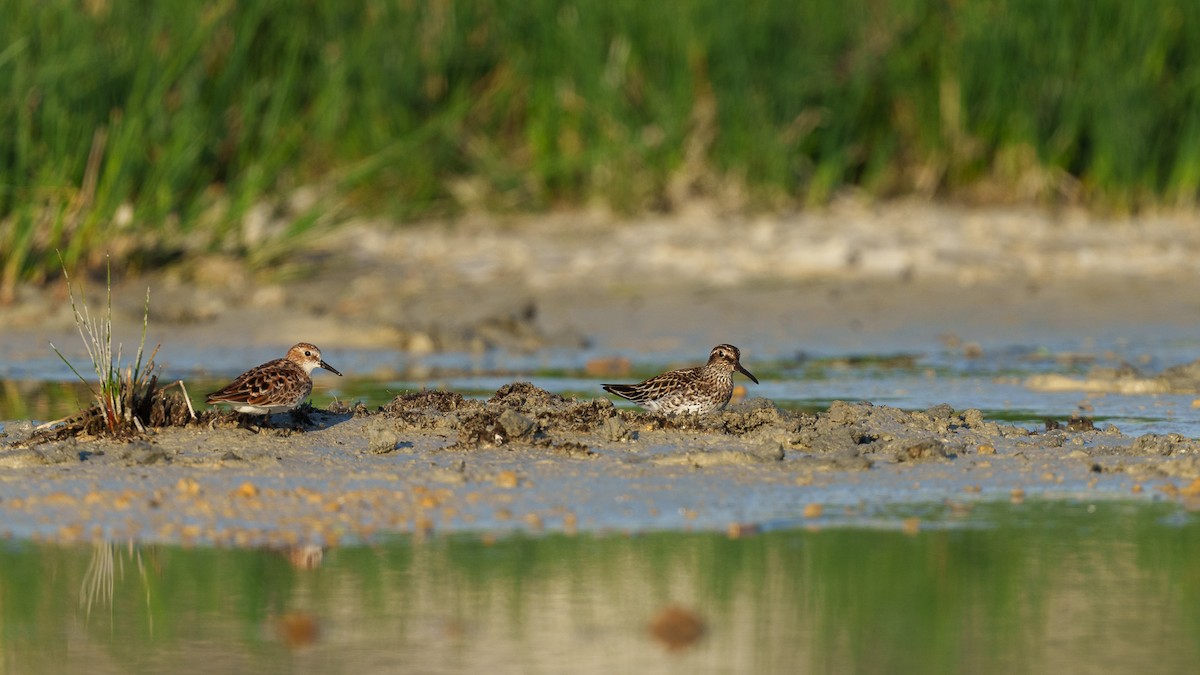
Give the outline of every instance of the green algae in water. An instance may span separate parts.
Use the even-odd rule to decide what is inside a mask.
[[[966,522],[946,521],[914,534],[884,529],[777,531],[742,539],[695,533],[528,538],[399,540],[379,546],[305,551],[232,550],[117,544],[65,548],[31,543],[10,544],[0,551],[0,648],[11,672],[294,672],[863,672],[868,673],[1183,672],[1200,657],[1200,521],[1173,505],[1057,503],[979,505]],[[668,650],[646,627],[669,605],[693,612],[704,622],[704,637],[680,650]]]

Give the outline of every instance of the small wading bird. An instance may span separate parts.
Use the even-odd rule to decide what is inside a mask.
[[[205,401],[209,404],[227,403],[238,413],[265,415],[268,422],[272,413],[294,410],[310,396],[313,386],[310,372],[319,367],[341,376],[340,372],[322,360],[320,349],[309,343],[301,342],[291,347],[284,358],[273,360],[253,368],[239,376],[225,387],[208,395]]]
[[[722,344],[713,348],[707,364],[703,366],[669,371],[636,384],[602,384],[606,391],[634,402],[653,412],[670,413],[708,413],[722,410],[731,399],[733,389],[732,374],[736,369],[758,385],[757,378],[740,364],[740,351],[734,345]]]

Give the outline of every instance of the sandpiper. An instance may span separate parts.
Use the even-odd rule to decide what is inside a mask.
[[[670,413],[708,413],[721,410],[728,404],[733,392],[732,372],[737,370],[757,384],[758,380],[740,364],[740,351],[734,345],[722,344],[712,348],[708,362],[705,366],[669,371],[636,384],[602,384],[604,390],[634,402],[653,412]]]
[[[291,347],[284,358],[274,360],[255,367],[239,376],[227,386],[208,395],[206,399],[207,404],[228,403],[239,413],[266,415],[268,420],[272,413],[294,410],[310,395],[313,387],[311,373],[317,366],[340,376],[340,372],[322,360],[321,351],[313,344],[302,342]]]

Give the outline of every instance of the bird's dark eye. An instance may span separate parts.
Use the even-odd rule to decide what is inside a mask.
[[[310,356],[312,355],[310,351],[306,350],[304,353],[305,356]]]

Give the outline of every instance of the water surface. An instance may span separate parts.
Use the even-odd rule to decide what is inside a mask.
[[[855,672],[866,673],[1189,672],[1200,657],[1200,520],[1173,504],[1058,503],[986,504],[911,528],[902,513],[881,527],[775,531],[739,539],[711,533],[652,533],[636,536],[400,538],[377,546],[291,551],[201,549],[115,544],[63,548],[26,542],[0,548],[0,648],[7,673],[242,672],[602,673]],[[702,637],[666,640],[649,627],[670,607],[703,625]]]

